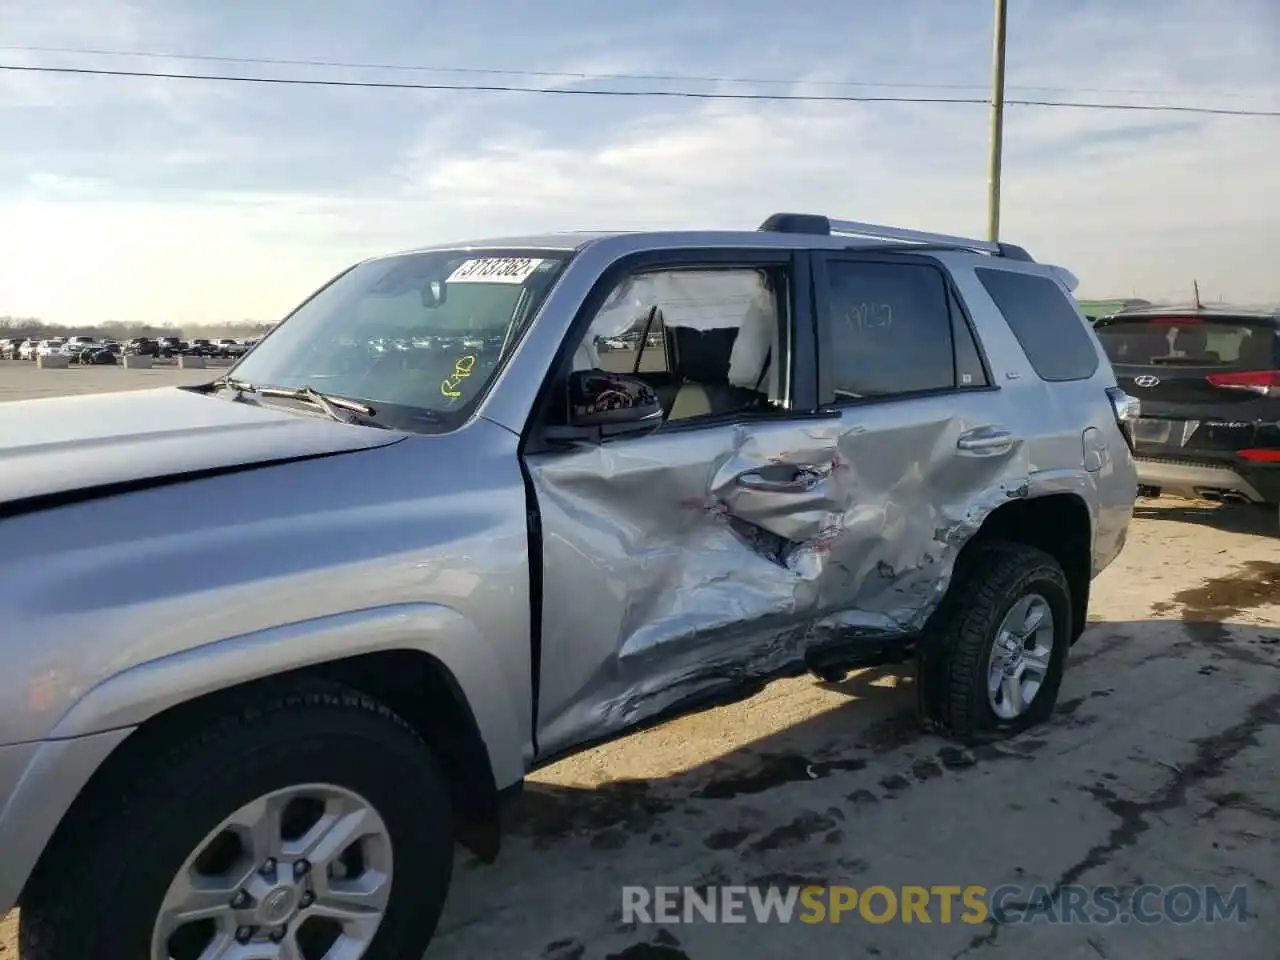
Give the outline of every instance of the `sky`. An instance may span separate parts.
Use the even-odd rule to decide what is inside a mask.
[[[193,323],[278,319],[336,272],[366,256],[440,242],[565,229],[754,228],[770,213],[786,209],[979,237],[986,232],[989,107],[978,104],[723,101],[284,86],[0,72],[0,313],[71,324],[107,321]],[[727,92],[986,98],[990,92],[992,0],[679,0],[433,1],[275,0],[0,0],[0,63],[381,81]],[[1280,302],[1280,119],[1007,106],[1001,237],[1077,274],[1082,295],[1188,299],[1195,279],[1205,300]],[[1280,0],[1009,0],[1007,97],[1280,110]],[[316,60],[432,67],[431,71],[210,62],[190,56]],[[479,71],[694,76],[711,80],[576,79]],[[163,53],[160,57],[53,53],[13,46]]]

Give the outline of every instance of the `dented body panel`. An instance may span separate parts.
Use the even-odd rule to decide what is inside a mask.
[[[958,552],[992,509],[1029,491],[1027,450],[1020,444],[1001,456],[965,458],[956,453],[956,441],[982,417],[976,406],[937,398],[820,419],[804,418],[792,422],[726,426],[529,459],[541,511],[545,562],[549,572],[543,618],[544,660],[539,717],[539,747],[553,752],[753,679],[766,679],[833,647],[916,635],[941,600]],[[742,480],[783,465],[812,471],[812,486],[800,493],[754,489]],[[573,602],[590,595],[591,605]]]
[[[1009,501],[1067,494],[1089,508],[1093,576],[1105,568],[1123,547],[1136,481],[1126,443],[1103,398],[1115,379],[1104,361],[1089,381],[1047,384],[1032,369],[1011,331],[971,272],[977,255],[943,253],[936,257],[965,299],[989,369],[991,388],[800,411],[794,421],[732,423],[532,455],[526,463],[540,511],[546,578],[538,730],[540,752],[556,753],[636,724],[834,655],[856,656],[858,645],[908,642],[918,635],[947,592],[959,553],[991,514]],[[784,490],[769,487],[768,472],[802,481]]]

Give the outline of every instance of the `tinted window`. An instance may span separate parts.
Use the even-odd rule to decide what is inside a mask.
[[[1047,381],[1063,381],[1087,379],[1095,373],[1099,365],[1098,355],[1084,323],[1062,287],[1049,278],[1005,270],[979,268],[974,272],[1005,318],[1039,377]]]
[[[1202,322],[1198,318],[1156,317],[1106,322],[1096,328],[1097,335],[1112,363],[1118,365],[1150,366],[1180,365],[1219,367],[1241,370],[1268,370],[1277,368],[1277,335],[1274,328],[1245,321],[1224,321]]]
[[[955,388],[956,370],[947,287],[941,271],[923,264],[833,261],[829,263],[829,328],[825,348],[830,354],[829,365],[837,401]]]

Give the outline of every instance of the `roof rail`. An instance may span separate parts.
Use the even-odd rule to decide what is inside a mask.
[[[758,229],[764,231],[801,234],[842,235],[926,245],[962,248],[1027,262],[1035,262],[1026,250],[1015,245],[958,236],[924,232],[889,226],[828,218],[824,215],[789,213],[776,213],[765,220]]]

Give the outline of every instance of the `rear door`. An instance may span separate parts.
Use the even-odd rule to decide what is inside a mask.
[[[860,642],[887,634],[918,632],[940,598],[958,548],[990,511],[1024,487],[1030,473],[1027,423],[998,389],[969,317],[946,269],[927,255],[840,253],[815,257],[815,283],[819,320],[819,396],[840,419],[837,443],[841,470],[826,564],[819,626],[834,636]]]
[[[1139,454],[1149,457],[1226,457],[1238,450],[1277,443],[1274,423],[1280,416],[1280,347],[1275,320],[1231,315],[1152,314],[1132,317],[1121,315],[1101,319],[1094,327],[1122,388],[1141,400],[1143,416],[1134,429]]]

